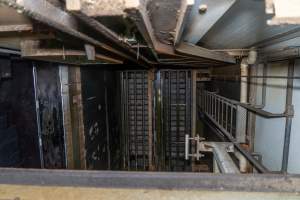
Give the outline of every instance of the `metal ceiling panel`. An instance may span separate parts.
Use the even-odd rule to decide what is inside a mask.
[[[241,48],[249,47],[253,44],[291,30],[300,26],[298,25],[267,26],[267,20],[272,17],[265,14],[265,2],[261,0],[238,0],[212,28],[204,37],[200,42],[202,46],[210,49]]]

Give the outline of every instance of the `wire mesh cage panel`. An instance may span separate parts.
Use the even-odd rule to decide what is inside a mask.
[[[122,125],[123,135],[122,140],[124,152],[123,163],[124,168],[130,170],[147,170],[149,167],[149,150],[151,150],[149,147],[149,141],[153,138],[149,138],[148,129],[148,89],[148,71],[125,71],[121,73],[122,85]]]
[[[192,91],[191,88],[191,71],[187,70],[165,70],[161,72],[161,82],[162,116],[162,130],[164,143],[165,157],[165,166],[166,170],[171,171],[189,171],[190,165],[185,159],[185,134],[191,135],[191,105],[192,107],[191,98]]]

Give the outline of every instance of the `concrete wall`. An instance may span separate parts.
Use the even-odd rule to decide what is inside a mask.
[[[291,173],[295,173],[300,174],[300,144],[299,146],[300,138],[300,80],[295,78],[294,82],[293,99],[293,103],[295,107],[295,114],[292,125],[291,141],[290,146],[289,166],[288,171]],[[296,60],[295,67],[295,72],[294,76],[300,76],[300,60]]]
[[[256,121],[255,138],[254,151],[262,154],[263,164],[271,170],[275,171],[279,171],[281,168],[283,145],[285,130],[285,118],[271,119],[267,119],[257,116]],[[294,80],[293,101],[295,108],[295,116],[293,120],[292,126],[291,141],[289,162],[288,173],[300,173],[300,158],[299,160],[300,146],[297,144],[300,140],[300,136],[299,132],[300,128],[300,80]],[[287,79],[267,79],[266,105],[264,110],[276,113],[281,113],[285,110],[286,94],[286,89]],[[271,63],[267,67],[267,76],[287,76],[288,66],[288,61]],[[257,85],[257,104],[260,104],[261,100],[261,81],[259,81]],[[300,63],[297,59],[295,66],[295,76],[300,76]],[[262,75],[262,66],[259,66],[258,75]]]

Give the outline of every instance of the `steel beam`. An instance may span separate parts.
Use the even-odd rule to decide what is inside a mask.
[[[77,19],[73,16],[62,10],[43,0],[0,0],[0,3],[4,3],[26,14],[30,17],[47,25],[74,37],[86,42],[87,43],[93,45],[98,48],[100,48],[113,54],[129,60],[135,61],[135,59],[129,56],[121,51],[115,49],[109,45],[99,41],[80,31],[77,23]]]
[[[229,56],[231,55],[225,53],[212,51],[201,47],[200,46],[196,46],[192,44],[185,43],[181,42],[176,48],[177,53],[181,53],[186,55],[190,55],[198,57],[201,57],[213,60],[215,60],[228,63],[235,64],[236,62],[235,58],[233,56]]]
[[[200,0],[202,1],[197,1],[197,3],[194,8],[192,12],[191,21],[188,25],[188,27],[185,36],[184,34],[184,39],[190,43],[197,44],[213,26],[232,6],[235,2],[237,0],[221,0],[223,1],[216,0]],[[199,13],[199,6],[201,5],[205,5],[207,6],[207,10],[203,13]]]
[[[194,0],[181,0],[181,7],[176,27],[175,32],[174,45],[176,46],[180,41],[185,28],[188,22],[189,17],[194,4],[195,3]]]
[[[137,1],[136,4],[131,4],[126,7],[125,11],[128,15],[135,23],[138,29],[149,46],[158,53],[174,56],[176,55],[172,46],[170,45],[164,44],[158,41],[154,33],[154,30],[151,23],[147,10],[147,5],[148,1],[147,0],[145,1]]]
[[[143,55],[139,55],[137,51],[132,48],[132,46],[114,32],[98,21],[85,15],[82,11],[74,11],[73,9],[72,13],[82,20],[85,24],[89,26],[96,31],[115,44],[115,46],[117,46],[125,51],[127,51],[132,57],[137,58],[138,62],[142,61],[144,65],[150,64],[154,64],[145,57]]]
[[[47,58],[47,60],[55,58],[57,58],[57,61],[60,60],[64,62],[68,62],[68,57],[80,57],[84,60],[88,60],[87,57],[86,52],[78,50],[63,49],[52,49],[40,48],[39,43],[39,41],[35,40],[24,40],[22,41],[21,42],[21,56],[25,58],[37,59],[46,58]],[[122,64],[123,62],[119,60],[108,57],[104,55],[99,54],[95,54],[95,62],[109,63],[114,64]]]

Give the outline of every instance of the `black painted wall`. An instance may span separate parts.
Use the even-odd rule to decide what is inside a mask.
[[[53,64],[44,62],[35,62],[36,70],[36,77],[37,83],[36,88],[37,92],[37,96],[39,107],[38,111],[39,117],[39,121],[41,132],[42,145],[43,153],[43,162],[45,168],[54,169],[62,169],[66,167],[65,149],[65,145],[63,123],[62,107],[61,90],[59,72],[59,67],[57,64]]]
[[[85,137],[86,159],[87,169],[95,170],[120,169],[120,139],[119,113],[118,115],[119,105],[121,104],[119,88],[119,73],[115,71],[104,70],[96,67],[82,67],[81,70],[82,97],[83,101],[83,109],[84,121]]]
[[[0,115],[2,116],[2,120],[6,120],[5,124],[0,131],[0,144],[8,144],[9,147],[5,147],[5,155],[0,155],[0,159],[4,161],[8,157],[10,158],[4,166],[31,168],[40,168],[40,163],[37,127],[34,92],[33,71],[32,63],[29,61],[19,60],[12,60],[8,57],[2,57],[0,60],[0,65],[10,63],[12,74],[11,78],[4,79],[0,80]]]

